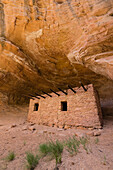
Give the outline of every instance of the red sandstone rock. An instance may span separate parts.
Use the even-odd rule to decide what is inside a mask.
[[[36,128],[32,126],[27,128],[32,131],[36,130]]]
[[[87,132],[86,135],[90,136],[94,136],[94,132],[90,131],[92,132]]]
[[[28,126],[26,125],[22,127],[23,132],[24,130],[28,130]]]
[[[94,131],[94,136],[100,136],[101,134],[101,132],[99,131]]]
[[[11,127],[12,128],[16,127],[17,125],[16,124],[12,124]]]
[[[0,20],[1,18],[0,27],[0,91],[5,94],[7,94],[7,96],[0,98],[0,103],[7,101],[10,103],[23,103],[28,99],[21,95],[33,93],[37,91],[44,90],[48,91],[52,87],[57,87],[63,85],[63,88],[67,88],[68,83],[74,86],[80,86],[79,81],[82,80],[84,84],[94,83],[102,99],[106,102],[106,99],[110,101],[113,96],[113,75],[113,37],[113,1],[109,0],[105,1],[95,0],[90,1],[86,0],[73,0],[69,1],[65,0],[57,0],[53,1],[43,0],[28,0],[1,0],[0,5]]]

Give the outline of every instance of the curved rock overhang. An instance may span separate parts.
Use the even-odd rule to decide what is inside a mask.
[[[51,86],[56,92],[58,87],[66,89],[69,84],[73,87],[80,86],[80,81],[84,84],[88,84],[93,83],[99,93],[102,105],[113,105],[113,30],[113,1],[109,0],[102,1],[100,0],[48,0],[14,0],[16,1],[8,0],[0,0],[0,73],[0,92],[3,94],[8,96],[8,103],[22,103],[26,100],[25,95],[32,94],[36,92],[41,93],[42,89],[48,93]]]

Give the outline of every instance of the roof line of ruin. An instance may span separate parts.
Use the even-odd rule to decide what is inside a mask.
[[[29,98],[35,100],[34,98],[40,99],[40,97],[45,99],[46,97],[37,93],[34,94],[36,95],[30,95],[32,94],[26,95],[22,95]],[[79,82],[81,83],[81,86],[85,92],[89,89],[88,88],[86,89],[83,84],[84,83]],[[49,90],[58,96],[59,96],[61,95],[57,92],[51,89]],[[76,93],[76,92],[69,84],[68,87],[72,92]],[[58,88],[60,91],[66,95],[67,95],[69,94],[60,88]],[[51,97],[53,96],[44,91],[42,91],[43,93],[50,97]]]

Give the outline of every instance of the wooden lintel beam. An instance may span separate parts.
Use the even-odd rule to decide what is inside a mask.
[[[67,95],[66,91],[65,93],[61,88],[57,88],[64,93],[66,95]]]
[[[75,93],[76,93],[75,89],[74,91],[72,87],[68,85],[69,90],[70,89]]]
[[[53,96],[43,91],[42,92],[50,97],[51,97]]]
[[[36,95],[41,97],[45,99],[46,97],[41,95],[37,93],[35,93]]]
[[[51,89],[50,90],[58,96],[59,96],[61,95]]]
[[[35,98],[40,99],[39,97],[32,95],[28,95]]]
[[[85,92],[87,91],[87,90],[81,82],[81,85]]]
[[[25,97],[27,97],[33,100],[36,100],[32,97],[27,95],[22,95]]]

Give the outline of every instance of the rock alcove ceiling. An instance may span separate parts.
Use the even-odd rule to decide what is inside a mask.
[[[113,0],[38,0],[0,0],[0,97],[1,103],[8,99],[8,103],[22,103],[28,98],[22,97],[24,95],[33,94],[37,92],[41,93],[41,90],[49,92],[50,87],[56,91],[59,86],[64,89],[67,88],[68,83],[71,87],[80,86],[79,81],[85,84],[93,83],[99,93],[102,107],[107,106],[113,106]]]

